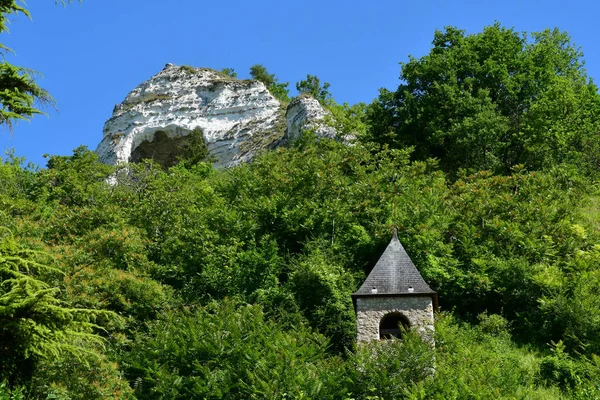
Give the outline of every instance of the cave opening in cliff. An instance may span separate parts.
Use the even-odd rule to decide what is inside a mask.
[[[178,155],[182,147],[184,147],[187,141],[185,137],[170,138],[165,131],[157,131],[152,138],[152,140],[145,140],[136,147],[131,154],[130,158],[130,162],[140,162],[145,159],[150,159],[159,164],[165,167],[169,167],[178,163]]]
[[[208,153],[208,149],[205,143],[202,132],[199,128],[197,128],[183,135],[179,134],[175,137],[171,137],[164,131],[156,131],[151,140],[146,140],[139,144],[131,153],[130,162],[140,162],[145,159],[150,159],[162,166],[166,168],[173,166],[182,161],[188,166],[207,159]]]

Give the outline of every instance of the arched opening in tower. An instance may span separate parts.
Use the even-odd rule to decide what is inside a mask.
[[[399,313],[391,313],[387,314],[381,319],[379,327],[379,333],[380,339],[401,338],[403,333],[406,329],[410,328],[410,323],[408,319],[403,315]]]

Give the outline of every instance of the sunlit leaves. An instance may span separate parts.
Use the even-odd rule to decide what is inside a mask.
[[[600,97],[597,88],[583,70],[583,56],[581,50],[571,43],[567,34],[556,29],[533,33],[530,37],[497,24],[483,28],[481,33],[467,35],[464,31],[449,27],[435,33],[432,48],[428,55],[402,63],[401,84],[394,93],[383,89],[378,100],[369,106],[370,138],[379,143],[387,143],[396,147],[415,146],[415,159],[439,158],[444,169],[453,173],[462,167],[473,171],[488,169],[506,174],[518,163],[534,169],[547,168],[558,163],[571,163],[590,172],[595,171],[597,157]]]

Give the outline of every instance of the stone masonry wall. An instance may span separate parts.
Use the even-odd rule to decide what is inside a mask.
[[[397,313],[401,314],[407,318],[410,324],[411,328],[416,328],[423,338],[429,341],[433,341],[434,323],[432,298],[428,296],[411,296],[403,297],[400,296],[396,297],[360,297],[356,299],[357,317],[357,342],[365,342],[373,340],[379,340],[379,326],[382,319],[385,315],[392,313]]]

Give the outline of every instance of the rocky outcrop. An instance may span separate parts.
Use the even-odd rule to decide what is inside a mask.
[[[286,117],[286,131],[285,138],[288,143],[299,138],[304,130],[313,130],[317,136],[330,138],[332,139],[336,137],[336,130],[327,124],[327,118],[331,118],[330,113],[326,111],[316,99],[306,96],[300,96],[292,101],[287,108]]]
[[[318,135],[333,137],[335,133],[332,128],[326,126],[324,118],[327,114],[316,100],[306,97],[294,100],[286,110],[276,98],[271,95],[263,83],[251,80],[238,80],[210,69],[175,66],[168,63],[163,70],[131,91],[122,103],[115,106],[112,117],[105,123],[102,140],[96,151],[101,161],[110,164],[138,161],[145,158],[151,158],[163,165],[169,166],[177,162],[178,153],[186,143],[191,132],[200,132],[217,167],[228,167],[250,160],[261,150],[275,147],[298,137],[304,129],[314,129]]]

